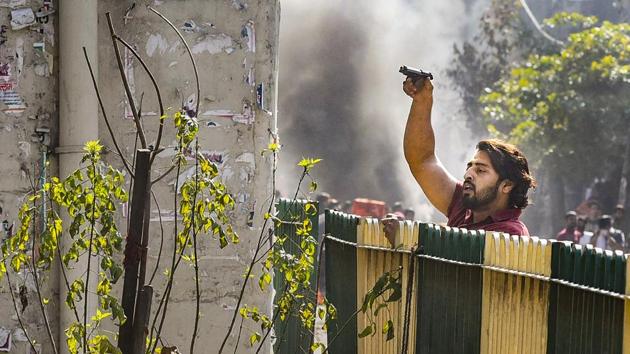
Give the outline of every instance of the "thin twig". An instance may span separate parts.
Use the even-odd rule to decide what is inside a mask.
[[[195,191],[193,197],[191,220],[192,228],[194,261],[195,281],[195,286],[196,306],[194,327],[191,339],[190,354],[194,354],[194,348],[197,334],[200,315],[200,295],[199,272],[199,268],[197,254],[197,232],[195,224],[195,219],[196,201],[198,193],[199,183],[198,181],[199,153],[198,137],[195,140]]]
[[[244,317],[241,317],[241,319],[238,332],[236,343],[234,350],[234,354],[236,354],[239,344],[243,327],[244,319]]]
[[[200,93],[201,91],[198,70],[196,63],[189,45],[179,30],[174,24],[158,11],[151,7],[147,6],[148,9],[157,15],[165,21],[177,34],[186,49],[192,65],[195,77],[196,85],[196,99],[195,116],[198,116],[199,108],[201,99],[200,98]],[[157,150],[159,147],[159,143],[162,135],[158,132],[158,138],[156,146],[156,151],[152,157],[151,162],[157,154]],[[160,119],[160,120],[162,125],[162,119]]]
[[[360,308],[354,312],[346,321],[333,337],[332,337],[330,341],[329,340],[325,349],[322,353],[323,354],[327,353],[330,347],[350,322],[361,310]]]
[[[47,314],[45,308],[42,297],[36,263],[36,236],[38,233],[33,225],[32,235],[33,233],[32,241],[30,270],[33,275],[38,301],[42,314],[49,339],[54,353],[58,353],[57,347],[52,332]],[[31,193],[34,195],[38,193],[33,177],[29,171],[27,171],[28,180],[31,186]],[[42,188],[42,206],[45,211],[45,192]],[[43,221],[42,232],[46,225],[46,217],[45,213],[42,213]],[[45,181],[44,170],[40,176],[40,180],[42,183]],[[42,163],[45,163],[46,154]],[[35,204],[33,209],[37,209]],[[37,215],[36,210],[34,215]]]
[[[138,131],[141,144],[142,148],[145,149],[147,148],[147,143],[144,131],[139,117],[136,108],[134,100],[123,65],[122,60],[116,39],[115,40],[116,34],[112,22],[111,18],[111,14],[107,11],[106,16],[110,33],[119,70],[128,100],[129,105],[132,112],[137,131]]]
[[[10,270],[6,267],[6,263],[3,258],[4,268],[8,270],[5,273],[7,281],[9,288],[9,290],[14,308],[15,313],[17,317],[20,327],[24,333],[33,351],[37,352],[35,345],[28,332],[22,320],[13,291],[12,284],[10,278]]]
[[[177,166],[177,164],[173,164],[168,170],[158,177],[152,181],[151,182],[152,185],[158,182],[165,177],[171,173]]]
[[[56,354],[58,353],[57,346],[53,336],[48,317],[43,301],[39,282],[39,278],[35,262],[35,239],[33,239],[33,246],[31,251],[32,253],[31,257],[32,269],[34,280],[38,301],[43,318],[47,333],[52,346],[53,352]]]
[[[120,156],[122,161],[125,168],[132,178],[134,178],[134,175],[130,167],[128,162],[125,158],[117,142],[117,140],[110,124],[100,93],[90,61],[87,52],[86,47],[83,47],[84,56],[90,73],[92,82],[94,87],[99,104],[103,117],[111,137],[114,145]]]
[[[159,203],[155,194],[153,190],[151,188],[151,193],[157,208],[160,228],[160,243],[158,255],[156,264],[151,276],[148,284],[151,285],[159,267],[163,248],[164,238],[164,231],[161,210]]]
[[[236,306],[234,310],[228,330],[223,340],[220,348],[218,352],[220,354],[222,353],[229,337],[233,329],[237,314],[238,314],[244,296],[245,290],[257,258],[262,246],[262,242],[267,226],[269,218],[265,218],[258,239],[258,243],[251,261],[248,268],[242,285],[240,291]],[[276,172],[277,168],[276,159],[277,154],[274,151],[273,156],[272,183],[272,197],[266,213],[270,214],[275,206],[275,194]]]
[[[178,157],[176,166],[177,170],[175,183],[174,204],[174,240],[171,265],[171,270],[168,278],[167,287],[161,299],[152,324],[151,335],[150,339],[153,339],[153,333],[157,319],[160,317],[160,310],[162,310],[160,324],[155,336],[156,340],[153,345],[150,353],[154,353],[157,346],[157,342],[161,336],[162,327],[164,322],[173,281],[176,262],[177,248],[178,230],[177,213],[178,215],[177,206],[177,192],[179,185],[179,177],[181,170],[181,159]],[[182,144],[182,140],[180,137],[179,145],[178,143],[180,155],[183,151]]]
[[[163,133],[164,121],[163,117],[165,113],[164,107],[160,90],[156,80],[153,74],[145,62],[131,45],[117,35],[113,37],[126,47],[135,57],[139,62],[149,77],[153,85],[157,95],[159,110],[159,127],[156,141],[155,145],[155,149],[151,156],[149,164],[151,165],[154,159],[157,154],[156,152],[158,149],[161,142],[162,135]]]
[[[84,345],[83,349],[84,353],[87,353],[87,323],[88,301],[88,292],[90,276],[91,267],[92,251],[93,242],[95,227],[95,210],[97,199],[95,187],[94,182],[92,182],[93,190],[92,192],[94,197],[92,204],[91,218],[90,223],[90,236],[87,253],[87,258],[86,281],[84,285],[84,296],[83,301],[84,301],[83,324],[83,337]],[[95,163],[93,161],[92,164],[93,168],[96,169]]]

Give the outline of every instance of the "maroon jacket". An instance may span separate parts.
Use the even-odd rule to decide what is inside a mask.
[[[485,219],[477,223],[473,222],[473,217],[472,210],[466,209],[463,205],[463,187],[461,183],[457,183],[455,191],[447,212],[448,226],[464,228],[471,230],[479,230],[503,232],[512,235],[529,236],[528,230],[524,223],[519,220],[521,213],[521,209],[513,208],[499,211]]]

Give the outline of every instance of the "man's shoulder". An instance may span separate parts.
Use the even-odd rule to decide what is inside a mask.
[[[524,236],[529,236],[529,232],[528,229],[524,223],[518,219],[511,219],[513,220],[508,220],[498,223],[492,227],[495,230],[487,230],[490,231],[494,231],[507,233],[511,235]]]

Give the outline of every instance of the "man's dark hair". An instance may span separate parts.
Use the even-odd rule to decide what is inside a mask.
[[[528,189],[536,187],[536,182],[534,178],[530,173],[527,160],[521,151],[515,146],[497,139],[481,140],[476,147],[479,151],[485,151],[489,156],[493,167],[499,176],[499,181],[509,180],[514,184],[509,196],[509,207],[516,208],[524,209],[528,204]]]

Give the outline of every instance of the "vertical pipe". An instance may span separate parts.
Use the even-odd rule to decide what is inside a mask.
[[[91,56],[94,67],[98,69],[97,56],[97,0],[65,0],[59,2],[59,113],[59,146],[56,150],[59,156],[59,169],[60,177],[64,178],[78,167],[82,154],[82,146],[85,141],[98,139],[98,110],[96,98],[87,67],[83,57],[82,49],[84,45]],[[63,304],[60,308],[59,322],[60,338],[65,338],[64,329],[74,321],[72,311]],[[68,271],[69,278],[74,279],[80,276],[86,268],[82,265],[87,263],[86,257],[73,269]],[[61,283],[59,287],[60,296],[59,303],[64,304],[67,291],[65,284]],[[94,312],[96,300],[94,295],[87,299],[89,306],[88,311]],[[60,245],[62,251],[67,249],[69,241],[67,236],[61,238]],[[67,215],[62,215],[64,225],[68,225],[69,219]],[[78,306],[79,310],[84,307]]]

